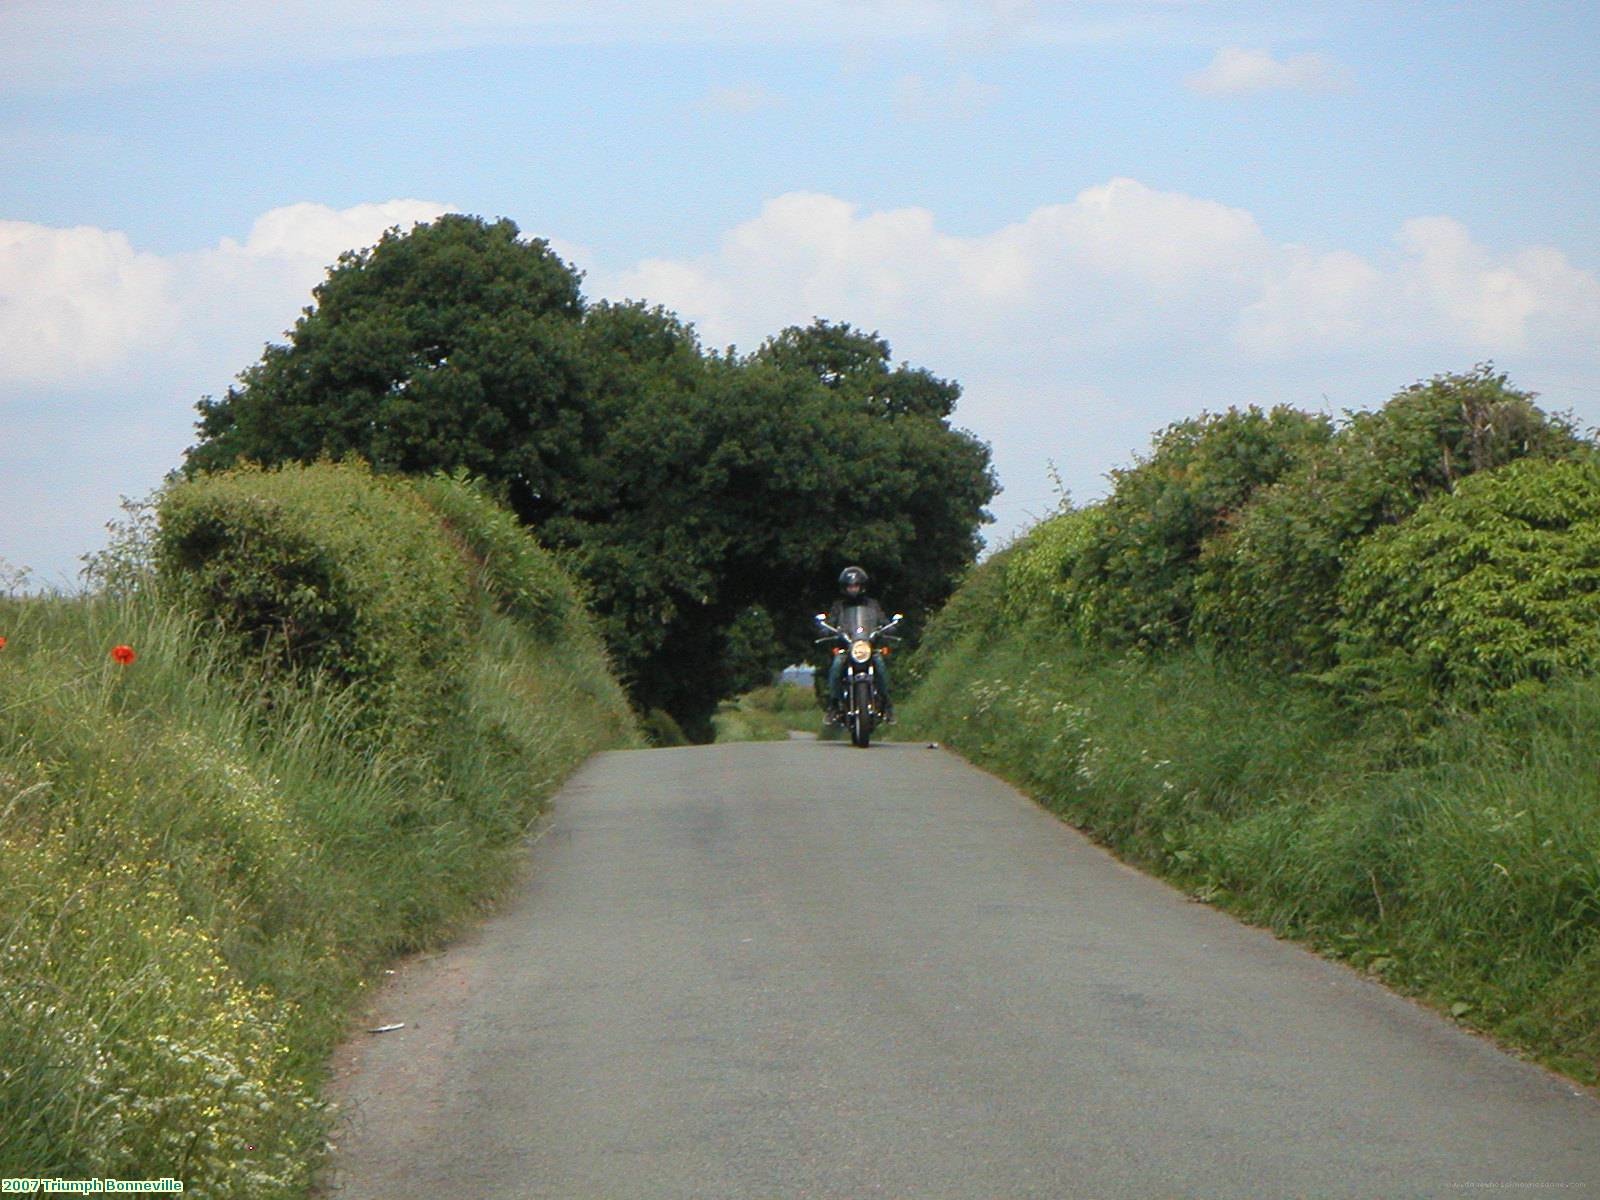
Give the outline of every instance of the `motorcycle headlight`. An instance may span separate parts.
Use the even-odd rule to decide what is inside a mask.
[[[872,657],[872,644],[864,638],[853,642],[850,649],[851,658],[857,663],[865,663]]]

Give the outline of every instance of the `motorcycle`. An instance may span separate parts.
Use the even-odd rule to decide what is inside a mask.
[[[844,645],[835,648],[834,653],[848,655],[841,683],[843,703],[840,708],[840,722],[849,730],[853,746],[867,749],[873,731],[886,714],[875,658],[888,652],[887,646],[879,643],[898,640],[888,635],[890,631],[904,620],[903,614],[896,613],[887,623],[869,631],[862,620],[866,613],[861,607],[851,606],[844,609],[840,628],[828,623],[826,614],[815,614],[816,625],[827,631],[827,636],[816,639],[817,644],[839,641]]]

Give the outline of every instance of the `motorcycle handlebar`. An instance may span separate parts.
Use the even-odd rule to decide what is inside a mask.
[[[816,626],[828,631],[829,637],[816,639],[816,644],[829,640],[833,637],[849,637],[843,630],[836,628],[827,622],[825,614],[818,613],[814,616],[813,621]],[[892,619],[871,633],[868,637],[876,637],[885,634],[904,620],[904,615],[897,613]]]
[[[841,638],[851,642],[856,639],[843,631],[819,622],[818,624],[829,631],[827,636],[814,639],[814,644],[819,644]],[[866,635],[868,639],[880,637],[888,637],[888,631],[898,624],[898,621],[893,621]],[[898,638],[890,638],[890,640],[902,640]]]

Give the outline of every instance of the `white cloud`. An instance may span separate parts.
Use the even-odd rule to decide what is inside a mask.
[[[1208,305],[1249,287],[1272,250],[1250,214],[1202,199],[1158,191],[1128,178],[1085,190],[1070,203],[1041,207],[1017,223],[971,238],[939,232],[933,213],[919,207],[866,213],[841,198],[798,192],[769,201],[758,216],[730,230],[715,254],[690,261],[654,260],[594,283],[607,294],[641,295],[680,308],[716,343],[736,341],[747,346],[780,326],[820,315],[856,314],[854,320],[952,331],[1020,321],[1057,337],[1091,341],[1106,328],[1158,327],[1163,307],[1200,297]]]
[[[1365,345],[1437,347],[1490,356],[1544,346],[1592,356],[1600,335],[1600,281],[1549,246],[1497,254],[1475,242],[1462,224],[1444,217],[1409,221],[1400,232],[1395,253],[1375,262],[1346,250],[1317,251],[1271,240],[1245,210],[1121,178],[1084,190],[1070,202],[1040,207],[1016,223],[965,238],[941,231],[933,213],[919,207],[870,212],[829,194],[793,193],[768,201],[757,216],[729,230],[714,253],[692,259],[649,259],[627,270],[591,277],[591,291],[663,302],[696,322],[711,343],[751,346],[773,330],[820,315],[893,329],[933,345],[957,337],[1009,338],[1011,354],[1024,342],[1110,354],[1137,346],[1187,347],[1214,356],[1272,357],[1339,352]]]
[[[1280,356],[1362,345],[1441,345],[1490,356],[1557,344],[1582,355],[1600,340],[1600,281],[1550,246],[1496,254],[1447,216],[1414,219],[1400,229],[1394,255],[1372,261],[1344,250],[1316,251],[1270,240],[1250,212],[1120,177],[986,233],[962,237],[941,230],[932,211],[912,207],[871,212],[826,193],[792,193],[772,199],[703,257],[646,259],[624,270],[590,274],[589,292],[663,302],[697,323],[710,343],[752,345],[779,327],[825,315],[941,339],[977,332],[1107,352],[1129,345],[1205,345],[1210,353]],[[118,231],[0,222],[0,379],[41,383],[80,381],[153,360],[235,371],[294,318],[339,252],[372,244],[385,229],[433,219],[447,208],[435,202],[406,199],[341,209],[306,202],[269,210],[242,238],[168,257],[139,251]],[[590,256],[569,247],[574,266],[586,267]]]
[[[1600,278],[1579,268],[1554,247],[1536,246],[1500,255],[1475,241],[1463,223],[1445,216],[1407,220],[1396,239],[1397,254],[1382,269],[1347,251],[1316,255],[1285,246],[1259,300],[1242,311],[1237,330],[1240,345],[1251,352],[1280,355],[1357,346],[1439,345],[1487,356],[1502,356],[1534,349],[1593,357],[1600,334]]]
[[[424,200],[402,199],[338,209],[310,202],[277,207],[258,218],[242,241],[224,237],[215,247],[173,256],[175,299],[184,316],[180,338],[165,349],[195,372],[201,383],[195,391],[218,390],[241,368],[258,357],[266,340],[278,340],[311,299],[310,293],[342,252],[372,246],[391,226],[407,230],[417,223],[429,221],[449,209],[446,205]]]
[[[1593,274],[1577,269],[1557,249],[1535,246],[1498,258],[1474,242],[1464,224],[1447,217],[1427,217],[1406,222],[1398,240],[1408,259],[1400,277],[1407,300],[1432,317],[1437,326],[1463,334],[1478,342],[1521,351],[1532,339],[1591,338],[1600,335],[1600,283]]]
[[[1267,251],[1267,242],[1251,214],[1207,199],[1153,189],[1133,179],[1121,178],[1085,190],[1071,203],[1037,209],[1022,225],[1036,257],[1056,260],[1062,268],[1110,278],[1130,279],[1156,293],[1182,291],[1204,278],[1212,288],[1234,283],[1239,271],[1249,271]]]
[[[431,221],[446,209],[435,202],[402,199],[379,203],[360,204],[340,211],[318,204],[303,202],[273,209],[256,220],[242,245],[224,237],[219,254],[241,254],[254,258],[269,257],[316,260],[319,264],[331,264],[342,251],[372,245],[384,230],[395,226],[405,230],[417,223]]]
[[[1264,279],[1261,298],[1242,309],[1235,332],[1238,343],[1250,353],[1278,354],[1351,344],[1361,338],[1383,333],[1373,325],[1384,296],[1382,273],[1359,256],[1342,251],[1319,255],[1285,248],[1278,267]]]
[[[1332,59],[1317,53],[1296,54],[1279,61],[1265,50],[1226,47],[1220,49],[1207,67],[1187,78],[1186,83],[1191,89],[1204,95],[1227,96],[1282,90],[1317,93],[1348,91],[1353,86],[1347,69]]]
[[[177,322],[177,309],[169,293],[172,264],[155,255],[136,251],[123,233],[90,227],[56,228],[21,222],[0,221],[0,377],[29,382],[86,378],[119,362],[143,343],[169,335]]]
[[[243,241],[225,238],[215,247],[164,257],[134,249],[123,233],[89,227],[57,228],[21,222],[0,222],[0,382],[62,385],[107,376],[133,367],[148,371],[154,362],[216,370],[219,363],[232,363],[230,373],[258,354],[263,340],[277,335],[309,299],[310,291],[341,251],[373,244],[386,228],[433,219],[446,207],[427,201],[398,200],[338,210],[306,202],[271,210],[256,221]]]

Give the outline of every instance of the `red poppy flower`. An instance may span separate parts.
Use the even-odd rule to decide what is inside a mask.
[[[6,645],[6,638],[0,635],[0,650],[4,649]]]
[[[111,652],[112,658],[120,664],[125,665],[131,664],[136,658],[134,650],[126,644],[114,647]]]

